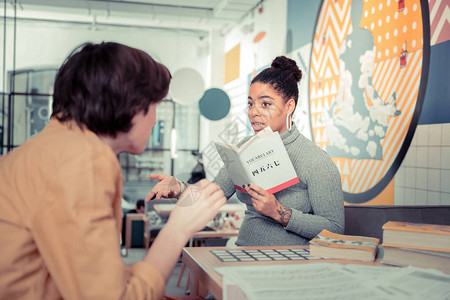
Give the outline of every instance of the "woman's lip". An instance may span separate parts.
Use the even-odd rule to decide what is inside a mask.
[[[264,123],[258,122],[252,122],[251,125],[252,123],[252,127],[255,132],[262,130],[264,127]]]

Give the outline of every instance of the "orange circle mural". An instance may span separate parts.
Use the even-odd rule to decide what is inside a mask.
[[[368,0],[356,1],[324,0],[322,4],[315,30],[311,56],[310,79],[310,118],[313,140],[330,154],[340,171],[342,184],[346,202],[355,203],[364,203],[377,196],[393,178],[405,155],[411,141],[419,117],[426,84],[429,56],[429,22],[422,22],[424,16],[428,16],[428,3],[424,0],[392,0],[378,1]]]

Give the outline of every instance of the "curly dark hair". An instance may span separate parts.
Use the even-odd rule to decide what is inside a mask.
[[[288,101],[290,98],[294,99],[297,106],[299,92],[298,89],[298,84],[302,77],[302,71],[298,67],[295,61],[284,56],[277,56],[273,61],[270,68],[265,69],[258,74],[252,81],[251,84],[258,82],[271,85],[274,90],[281,95],[284,101]]]
[[[169,70],[163,65],[152,59],[148,54],[143,51],[120,44],[111,42],[104,42],[99,44],[86,43],[76,48],[68,57],[59,70],[54,84],[53,107],[52,117],[56,117],[59,121],[75,120],[80,128],[84,125],[90,130],[99,135],[105,135],[114,137],[120,132],[128,132],[132,126],[132,120],[136,113],[142,111],[147,114],[150,103],[160,101],[167,95],[171,76]]]

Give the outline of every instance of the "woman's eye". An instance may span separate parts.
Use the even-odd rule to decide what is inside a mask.
[[[252,107],[254,104],[252,102],[248,102],[248,107]]]
[[[263,107],[267,107],[271,105],[270,103],[266,102],[265,101],[262,105]]]

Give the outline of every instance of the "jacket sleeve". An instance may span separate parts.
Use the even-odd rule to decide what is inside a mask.
[[[120,198],[122,181],[120,167],[113,153],[87,151],[78,153],[59,166],[52,166],[56,171],[46,182],[43,193],[38,197],[43,197],[36,208],[30,223],[30,229],[50,276],[55,282],[63,298],[75,299],[160,299],[164,292],[165,283],[160,273],[149,264],[142,262],[127,267],[122,261],[119,250],[119,229],[121,217]]]

